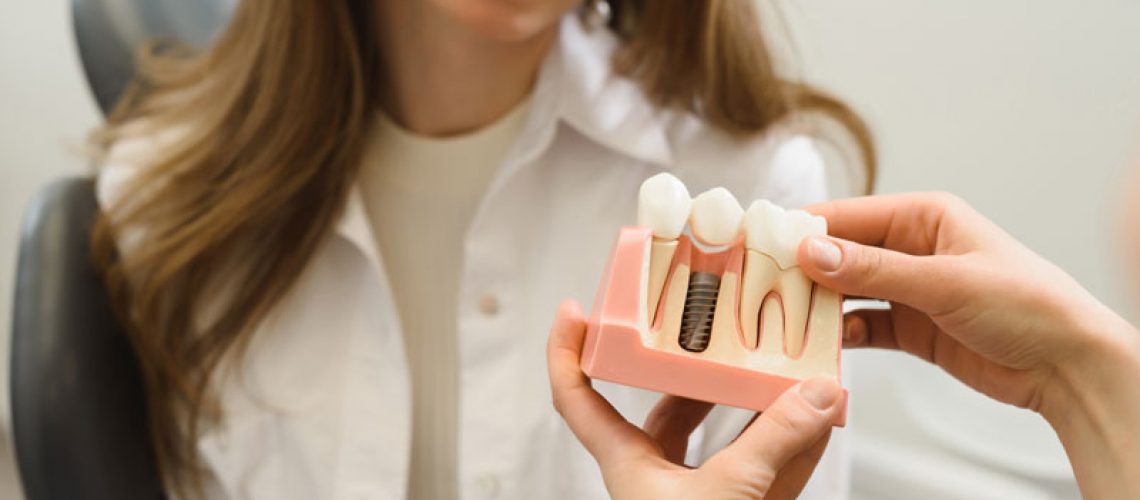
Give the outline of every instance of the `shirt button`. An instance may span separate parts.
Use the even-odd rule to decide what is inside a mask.
[[[500,309],[500,303],[498,298],[492,294],[486,294],[479,299],[478,306],[479,310],[485,315],[490,316],[496,315]]]
[[[476,487],[480,494],[484,498],[493,498],[499,495],[500,489],[500,483],[497,477],[491,474],[487,474],[479,477],[476,481]]]

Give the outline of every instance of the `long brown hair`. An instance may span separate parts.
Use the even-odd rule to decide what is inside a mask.
[[[125,191],[131,195],[106,208],[97,223],[92,242],[109,290],[139,358],[147,390],[152,439],[166,480],[176,490],[196,492],[201,471],[195,445],[202,429],[222,416],[210,382],[225,359],[238,359],[260,321],[292,285],[338,217],[356,176],[368,120],[377,105],[383,83],[378,61],[372,0],[243,0],[227,28],[210,48],[200,53],[168,48],[143,52],[136,81],[93,139],[104,153],[120,139],[171,129],[180,130],[178,137],[149,159]],[[608,26],[624,41],[614,60],[615,70],[639,82],[658,104],[689,109],[713,125],[740,134],[759,134],[776,122],[804,111],[821,112],[843,125],[861,147],[864,163],[873,172],[874,156],[868,129],[858,116],[839,101],[804,84],[783,79],[776,74],[750,0],[608,0],[613,12]],[[144,228],[128,246],[123,228]]]

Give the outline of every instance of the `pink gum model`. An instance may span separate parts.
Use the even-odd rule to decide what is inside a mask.
[[[626,227],[621,230],[596,297],[590,318],[581,363],[583,370],[589,377],[692,399],[759,411],[766,410],[783,392],[799,383],[799,379],[703,359],[694,354],[667,351],[647,346],[643,341],[643,329],[659,328],[662,314],[657,314],[657,321],[650,327],[645,307],[649,250],[653,240],[650,230],[640,227]],[[726,268],[735,268],[739,274],[743,251],[740,245],[719,254],[707,254],[682,238],[670,269],[670,277],[678,260],[688,260],[695,272],[711,265],[710,271],[720,274]],[[842,404],[844,408],[835,425],[845,426],[847,393],[844,389]],[[840,316],[835,324],[842,325],[842,308],[834,308]],[[840,360],[836,355],[836,375]],[[840,331],[835,342],[842,341]],[[665,304],[664,292],[660,304]]]

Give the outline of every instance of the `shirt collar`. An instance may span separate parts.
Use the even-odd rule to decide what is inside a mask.
[[[381,265],[379,249],[374,238],[370,221],[368,216],[359,184],[355,182],[350,188],[344,208],[336,227],[336,231],[360,250],[370,262],[376,263]]]
[[[665,127],[667,110],[652,103],[637,82],[615,74],[612,68],[612,56],[621,43],[612,31],[602,26],[589,26],[574,12],[562,18],[558,42],[544,65],[536,92],[536,97],[548,98],[537,93],[548,89],[556,92],[553,98],[557,103],[556,112],[559,118],[593,141],[613,150],[640,160],[665,166],[672,166],[673,158]],[[544,80],[550,80],[552,84],[544,88]]]

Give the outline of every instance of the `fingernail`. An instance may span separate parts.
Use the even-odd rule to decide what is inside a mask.
[[[801,384],[799,390],[801,397],[814,407],[820,410],[825,410],[831,407],[840,396],[840,389],[838,384],[835,380],[824,377],[817,377],[806,381]]]
[[[809,240],[808,251],[809,257],[815,266],[821,270],[827,272],[832,272],[838,270],[842,262],[843,254],[839,247],[829,239],[821,237],[813,237]]]
[[[580,305],[577,301],[568,299],[563,301],[562,305],[563,311],[572,317],[578,317],[583,315],[583,311]]]
[[[860,345],[866,340],[867,334],[867,326],[864,320],[857,316],[846,316],[844,319],[843,340],[844,346],[855,346]]]

